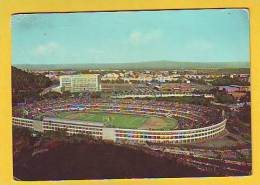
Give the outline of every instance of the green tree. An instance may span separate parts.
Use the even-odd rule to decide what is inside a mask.
[[[52,81],[48,78],[43,75],[39,74],[29,73],[27,72],[12,66],[12,100],[13,104],[32,100],[41,98],[40,97],[40,92],[44,89],[52,85]]]

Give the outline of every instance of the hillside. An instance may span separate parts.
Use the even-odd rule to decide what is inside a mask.
[[[25,99],[29,99],[38,97],[38,94],[45,88],[51,85],[52,83],[49,78],[46,77],[42,75],[37,75],[30,73],[26,72],[22,70],[12,66],[12,98],[13,103],[16,103],[25,101]]]
[[[13,151],[14,177],[23,180],[51,180],[80,179],[101,179],[124,178],[148,178],[171,177],[187,177],[214,176],[214,174],[199,171],[196,168],[187,166],[182,163],[174,156],[170,154],[166,155],[159,151],[154,151],[144,147],[110,143],[105,142],[101,140],[96,140],[91,137],[81,136],[82,135],[66,136],[60,132],[50,132],[38,137],[34,137],[31,135],[31,131],[25,128],[13,127]],[[41,151],[45,151],[34,155],[35,151]]]
[[[67,69],[76,70],[97,69],[111,70],[112,69],[123,69],[136,70],[167,69],[208,69],[217,68],[215,69],[224,68],[249,68],[249,63],[243,62],[215,62],[207,63],[203,62],[199,63],[193,62],[186,62],[164,61],[149,61],[147,62],[123,63],[98,63],[76,64],[58,64],[40,65],[24,64],[20,65],[16,65],[16,67],[23,69],[40,70],[38,69],[45,70],[52,70],[59,69],[63,70]]]
[[[118,146],[113,144],[101,143],[90,143],[86,142],[78,143],[65,143],[63,142],[50,151],[39,154],[32,157],[28,151],[23,151],[19,158],[14,161],[14,176],[22,180],[64,180],[73,179],[77,180],[84,179],[98,179],[131,178],[149,178],[184,177],[195,177],[211,175],[191,167],[184,166],[176,162],[176,159],[169,159],[165,157],[144,152],[142,150],[134,149],[124,146]]]

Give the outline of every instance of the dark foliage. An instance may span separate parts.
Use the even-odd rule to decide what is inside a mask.
[[[219,94],[215,95],[216,100],[218,103],[231,104],[235,103],[236,102],[233,96],[232,95],[224,94]]]
[[[222,77],[224,78],[219,78],[214,80],[214,81],[211,82],[212,85],[217,86],[233,85],[249,86],[250,84],[249,82],[240,80],[239,78],[234,78],[226,77]]]
[[[113,144],[101,143],[84,143],[70,143],[72,144],[65,143],[48,152],[31,157],[27,160],[26,165],[19,164],[14,166],[14,176],[24,180],[48,180],[83,179],[100,179],[123,178],[149,178],[172,177],[187,177],[204,176],[211,175],[198,171],[197,169],[177,164],[176,159],[169,159],[164,157],[151,155],[140,150],[130,148],[123,146],[118,146]],[[19,156],[22,158],[29,158],[24,156]]]
[[[250,124],[251,122],[251,106],[249,105],[244,105],[241,109],[238,115],[240,120],[242,120],[242,121]]]
[[[30,100],[35,99],[39,97],[39,93],[45,88],[49,87],[52,83],[50,79],[42,75],[37,75],[30,73],[24,71],[19,69],[12,66],[12,98],[13,104],[21,102],[23,102],[26,100]]]

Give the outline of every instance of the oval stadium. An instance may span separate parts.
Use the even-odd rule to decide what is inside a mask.
[[[224,115],[224,111],[216,108],[197,105],[172,103],[164,101],[130,100],[112,100],[96,99],[92,101],[80,98],[72,98],[65,100],[59,100],[52,102],[48,100],[44,100],[28,104],[21,109],[18,105],[14,110],[13,125],[17,126],[26,127],[41,132],[65,130],[70,135],[79,134],[90,135],[98,139],[109,140],[116,142],[127,142],[131,141],[141,143],[147,142],[160,143],[189,143],[203,141],[218,136],[224,132],[226,124],[226,120]]]

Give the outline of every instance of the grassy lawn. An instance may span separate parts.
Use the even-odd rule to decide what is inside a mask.
[[[125,128],[134,129],[139,128],[143,125],[145,121],[152,117],[150,116],[145,116],[131,115],[123,114],[103,113],[101,112],[95,113],[75,112],[61,112],[57,114],[57,118],[64,119],[77,120],[95,122],[101,122],[105,124],[106,126],[110,127],[121,128]],[[177,122],[177,120],[169,118],[163,118],[163,121],[165,121],[165,127],[163,128],[167,129],[176,128]]]

